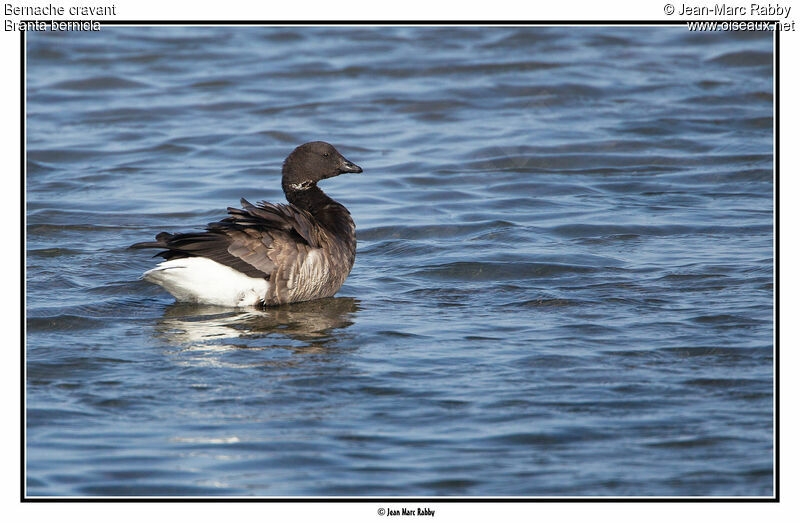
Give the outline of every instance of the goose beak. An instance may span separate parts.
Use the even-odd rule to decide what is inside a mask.
[[[362,168],[348,160],[344,159],[342,165],[339,169],[339,173],[361,173],[363,172]]]

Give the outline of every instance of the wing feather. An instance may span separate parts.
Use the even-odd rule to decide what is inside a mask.
[[[291,205],[261,202],[256,206],[242,198],[242,208],[228,208],[228,218],[208,224],[204,232],[177,234],[159,233],[154,242],[135,243],[131,248],[157,248],[163,250],[155,255],[168,260],[178,258],[198,256],[208,258],[239,271],[249,276],[270,279],[278,267],[278,261],[320,246],[321,230],[309,213]]]

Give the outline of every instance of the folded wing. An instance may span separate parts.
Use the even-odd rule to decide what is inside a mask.
[[[167,260],[191,257],[204,257],[230,267],[251,277],[269,279],[284,258],[300,254],[298,250],[320,247],[320,232],[308,213],[294,206],[261,202],[256,206],[242,198],[242,209],[228,208],[229,217],[218,222],[210,223],[204,232],[179,234],[159,233],[154,242],[135,243],[131,248],[158,248],[163,250],[155,255]],[[286,251],[287,246],[293,246],[293,252]]]

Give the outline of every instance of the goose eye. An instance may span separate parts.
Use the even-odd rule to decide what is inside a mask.
[[[328,158],[329,156],[329,155],[327,152],[323,154],[323,157]]]

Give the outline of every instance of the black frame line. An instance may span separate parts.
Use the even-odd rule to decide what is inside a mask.
[[[774,400],[773,425],[774,457],[773,466],[774,492],[772,497],[728,497],[720,496],[698,497],[569,497],[311,497],[205,497],[201,496],[129,497],[82,497],[78,496],[28,497],[26,493],[25,368],[26,358],[26,197],[26,45],[25,30],[20,32],[20,298],[20,503],[115,503],[134,502],[157,503],[190,503],[199,502],[222,503],[402,503],[410,502],[435,504],[442,503],[711,503],[780,503],[780,423],[780,369],[779,365],[780,345],[780,286],[779,282],[780,204],[780,30],[773,29],[773,86],[774,94],[773,117],[773,162],[774,178],[773,201],[773,234],[774,322],[773,337],[774,371],[773,380]],[[102,26],[302,26],[551,26],[607,26],[686,25],[688,20],[550,20],[536,21],[514,20],[311,20],[95,20]],[[733,20],[692,20],[698,23],[708,22],[725,23]],[[771,20],[754,20],[760,22],[774,22]],[[74,22],[86,22],[86,20],[70,20]],[[735,20],[741,22],[752,20]]]

